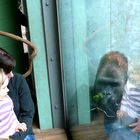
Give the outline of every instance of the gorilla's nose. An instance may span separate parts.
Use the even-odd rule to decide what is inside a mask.
[[[110,91],[106,91],[103,93],[107,96],[111,95],[111,92]]]
[[[105,96],[110,96],[112,94],[112,90],[108,85],[107,87],[104,91]]]

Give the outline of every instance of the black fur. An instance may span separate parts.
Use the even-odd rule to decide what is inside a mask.
[[[106,54],[101,58],[97,72],[96,77],[94,84],[92,96],[94,107],[96,107],[102,110],[106,113],[107,116],[116,116],[116,112],[119,107],[119,106],[122,96],[124,88],[124,86],[127,80],[128,62],[126,57],[121,53],[117,51],[113,51]],[[97,99],[97,97],[99,98],[101,99]]]

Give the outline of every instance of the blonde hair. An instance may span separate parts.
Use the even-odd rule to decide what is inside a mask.
[[[137,60],[136,62],[130,63],[129,66],[128,79],[131,83],[135,85],[140,86],[140,63],[139,65]]]
[[[0,90],[2,85],[3,85],[6,78],[6,76],[3,69],[1,67],[0,70]]]

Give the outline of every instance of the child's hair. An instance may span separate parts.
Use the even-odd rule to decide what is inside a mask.
[[[11,72],[15,67],[16,65],[16,61],[7,51],[2,48],[0,48],[0,68],[3,68],[4,72],[7,74]]]
[[[135,64],[135,62],[131,63],[129,63],[129,70],[128,75],[128,79],[131,83],[135,85],[140,86],[140,65],[137,60]]]
[[[2,68],[0,68],[0,90],[1,88],[1,87],[3,84],[6,78],[6,76]]]

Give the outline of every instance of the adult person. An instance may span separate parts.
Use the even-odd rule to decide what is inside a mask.
[[[1,48],[0,49],[0,69],[1,67],[4,71],[9,80],[8,88],[9,90],[8,94],[12,100],[14,105],[14,110],[18,120],[19,120],[20,123],[25,123],[27,129],[25,132],[21,131],[15,133],[11,136],[10,137],[9,135],[10,139],[17,140],[35,140],[35,139],[32,128],[32,124],[35,111],[33,100],[32,100],[29,87],[26,81],[22,75],[18,73],[14,73],[11,71],[15,68],[16,64],[16,60],[5,50]]]

